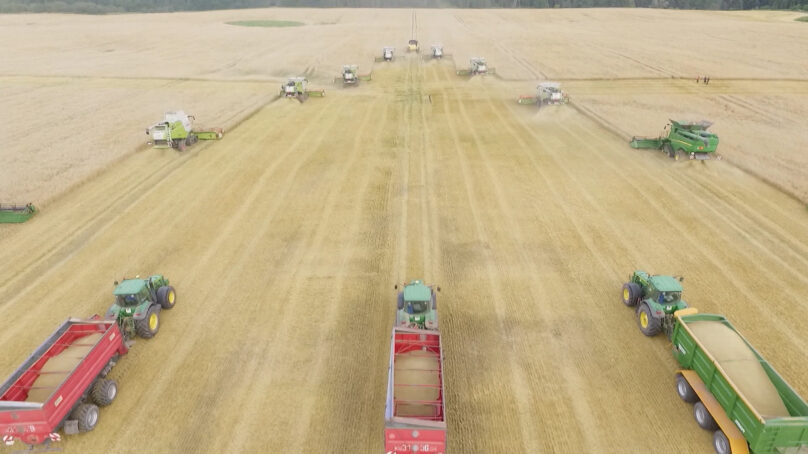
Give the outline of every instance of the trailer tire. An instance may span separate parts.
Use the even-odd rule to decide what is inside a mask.
[[[404,308],[404,297],[403,292],[399,292],[398,294],[397,301],[397,309],[399,310],[403,310]]]
[[[177,150],[181,152],[184,152],[186,149],[186,139],[181,140],[177,141]]]
[[[641,290],[638,284],[632,282],[628,282],[623,285],[622,290],[622,299],[624,304],[629,307],[635,307],[639,301],[642,294]]]
[[[163,286],[157,289],[157,301],[160,305],[162,309],[169,309],[173,308],[176,302],[176,293],[175,289],[171,286]]]
[[[682,374],[676,374],[676,389],[677,393],[682,400],[689,403],[695,403],[699,401],[698,396],[695,391],[690,384],[685,378]]]
[[[110,405],[114,400],[117,395],[117,383],[111,379],[102,378],[96,381],[92,388],[91,395],[92,400],[97,406],[102,407]]]
[[[717,454],[731,454],[732,452],[731,446],[728,439],[722,430],[716,430],[713,435],[713,446]]]
[[[637,312],[638,320],[638,325],[642,333],[648,337],[652,337],[658,334],[661,330],[661,324],[659,319],[654,318],[647,303],[642,303],[639,307]]]
[[[694,417],[698,425],[703,429],[713,431],[718,428],[717,424],[712,416],[701,401],[695,403],[694,408]]]
[[[99,410],[97,406],[93,404],[85,403],[81,404],[73,411],[71,419],[77,420],[79,432],[87,432],[93,430],[97,424],[99,417]]]
[[[159,321],[160,305],[152,305],[143,319],[135,321],[135,329],[138,336],[147,339],[154,337],[159,330]]]

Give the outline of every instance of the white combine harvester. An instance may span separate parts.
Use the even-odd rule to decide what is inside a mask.
[[[354,85],[358,83],[359,79],[357,74],[358,66],[356,65],[343,65],[342,76],[342,81],[344,85]]]
[[[489,68],[484,57],[472,57],[470,60],[470,65],[469,69],[457,70],[457,74],[463,76],[471,76],[478,75],[495,74],[494,68]]]
[[[536,89],[537,91],[535,95],[524,95],[519,97],[518,102],[520,104],[536,104],[539,108],[543,105],[550,105],[565,104],[569,102],[569,98],[567,94],[561,90],[561,84],[557,82],[542,82],[537,85]]]
[[[386,46],[388,47],[384,47],[382,53],[382,57],[376,57],[375,60],[376,62],[387,61],[392,61],[394,57],[394,54],[395,48],[390,46]]]
[[[444,55],[443,50],[443,46],[441,45],[436,45],[438,44],[431,46],[432,52],[432,58],[435,59],[441,59]]]

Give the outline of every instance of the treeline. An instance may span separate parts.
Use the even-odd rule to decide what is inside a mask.
[[[808,10],[808,0],[0,0],[0,13],[47,12],[57,13],[102,14],[134,12],[158,12],[191,11],[272,7],[307,7],[438,8],[557,8],[600,7],[639,7],[685,9],[741,10],[746,9]]]

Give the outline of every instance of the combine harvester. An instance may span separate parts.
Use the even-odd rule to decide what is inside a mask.
[[[395,48],[390,46],[388,46],[383,48],[381,57],[376,57],[374,61],[377,62],[389,62],[393,61]]]
[[[29,203],[24,205],[8,204],[0,204],[0,223],[21,223],[25,222],[36,214],[38,211],[33,204]]]
[[[280,96],[287,98],[294,98],[303,103],[310,97],[325,97],[325,90],[309,90],[308,85],[308,80],[304,77],[290,77],[287,82],[281,85]]]
[[[536,88],[537,90],[536,95],[532,96],[526,95],[521,96],[517,99],[519,104],[526,104],[530,105],[535,104],[540,108],[544,105],[554,105],[565,104],[569,102],[569,98],[567,94],[561,90],[561,84],[557,82],[543,82],[538,84]]]
[[[431,46],[431,58],[434,59],[442,59],[445,55],[444,56],[443,46],[438,44],[436,44]]]
[[[179,151],[185,151],[186,147],[194,144],[199,140],[220,140],[223,136],[223,132],[222,128],[208,128],[194,127],[192,122],[196,118],[181,111],[166,112],[163,121],[153,125],[146,130],[146,134],[150,136],[152,140],[148,143],[153,145],[156,148],[173,148]]]
[[[664,331],[673,345],[673,355],[681,367],[675,376],[676,392],[683,401],[694,404],[694,417],[699,426],[713,433],[713,446],[717,454],[808,454],[808,405],[723,315],[698,314],[695,308],[677,309],[687,307],[681,299],[681,286],[677,289],[672,283],[678,281],[668,276],[652,276],[636,270],[630,280],[622,288],[623,303],[630,307],[638,307],[638,318],[641,331],[647,335],[648,311],[668,322],[660,322],[657,332]]]
[[[481,57],[472,57],[470,60],[470,65],[469,69],[462,69],[456,71],[457,75],[462,76],[471,76],[480,75],[495,74],[495,69],[488,67],[485,58]]]
[[[436,287],[425,285],[419,279],[404,285],[398,296],[396,322],[392,330],[387,395],[385,411],[384,450],[386,454],[409,454],[415,452],[442,454],[446,452],[447,439],[444,400],[443,368],[444,364],[436,308]]]
[[[5,445],[10,446],[19,441],[31,447],[61,441],[58,431],[63,429],[66,435],[92,431],[99,421],[99,407],[110,405],[117,395],[117,382],[106,377],[121,356],[128,352],[128,347],[114,319],[101,320],[97,318],[86,320],[68,318],[0,387],[0,434]]]
[[[713,124],[709,121],[689,122],[678,122],[670,119],[670,123],[666,125],[660,137],[654,138],[640,137],[636,136],[631,138],[630,147],[637,149],[655,149],[662,150],[671,158],[677,160],[686,158],[701,160],[710,160],[714,155],[720,160],[721,156],[715,153],[719,140],[717,135],[706,130]]]
[[[358,85],[360,80],[363,81],[369,81],[372,79],[371,74],[362,75],[358,74],[358,65],[353,64],[351,65],[343,65],[342,70],[341,76],[334,79],[334,83],[342,82],[343,86],[354,86]]]

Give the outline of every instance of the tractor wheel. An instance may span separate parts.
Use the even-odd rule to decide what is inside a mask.
[[[668,143],[667,143],[663,146],[663,150],[671,159],[675,158],[675,154],[673,149],[671,145]]]
[[[93,404],[83,403],[78,406],[72,413],[72,419],[77,420],[79,432],[87,432],[93,430],[97,424],[99,417],[99,410],[97,406]]]
[[[111,404],[117,395],[117,384],[114,380],[103,378],[98,380],[97,380],[92,389],[91,394],[92,400],[97,406],[102,407]]]
[[[157,289],[157,301],[163,309],[169,309],[173,308],[176,302],[176,293],[175,289],[171,286],[163,286]]]
[[[694,408],[694,416],[696,420],[698,425],[703,429],[713,431],[717,429],[718,427],[714,419],[701,401],[695,403]]]
[[[644,303],[639,306],[638,313],[638,325],[643,334],[650,337],[657,335],[661,330],[661,324],[659,319],[654,318],[647,303]]]
[[[404,308],[404,299],[403,292],[399,292],[398,294],[397,303],[397,309],[399,310],[403,310]]]
[[[431,306],[432,310],[436,310],[436,304],[437,306],[436,300],[436,296],[433,290],[431,298]]]
[[[676,389],[677,393],[682,400],[689,403],[693,403],[698,402],[699,399],[697,394],[687,380],[681,374],[677,374],[676,379]]]
[[[722,430],[716,430],[713,435],[713,444],[716,454],[731,454],[732,450],[728,439]]]
[[[143,319],[135,321],[135,327],[137,335],[143,338],[148,339],[154,337],[157,333],[159,329],[159,319],[160,305],[152,305],[149,309],[146,315]]]
[[[628,282],[623,285],[622,290],[622,298],[623,302],[626,306],[633,307],[637,305],[642,294],[641,290],[638,284],[632,282]]]

